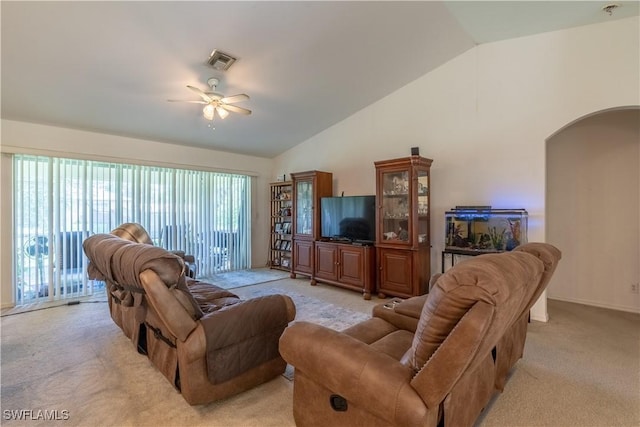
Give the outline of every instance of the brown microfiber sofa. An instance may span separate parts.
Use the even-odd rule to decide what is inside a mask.
[[[278,340],[285,327],[295,318],[295,307],[291,299],[284,295],[271,295],[243,301],[234,294],[211,284],[187,278],[183,258],[160,248],[147,244],[128,241],[112,234],[97,234],[86,239],[82,245],[89,260],[88,274],[91,279],[104,280],[108,289],[110,311],[113,319],[134,344],[192,405],[212,402],[246,390],[271,379],[284,372],[286,364],[278,352]]]
[[[506,367],[513,363],[513,356],[518,354],[523,313],[547,283],[560,257],[559,251],[550,245],[535,243],[510,252],[480,256],[461,262],[435,280],[430,293],[421,299],[411,299],[374,314],[372,318],[339,333],[307,322],[296,322],[286,329],[280,340],[280,351],[287,362],[294,366],[294,417],[298,426],[471,426],[494,394]],[[416,319],[414,314],[417,309],[420,314]],[[541,260],[549,254],[548,261]]]

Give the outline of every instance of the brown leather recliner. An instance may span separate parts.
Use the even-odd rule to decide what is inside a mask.
[[[284,372],[286,364],[278,352],[278,340],[283,330],[295,316],[295,307],[290,297],[283,295],[271,295],[243,301],[232,293],[213,285],[186,278],[184,262],[180,257],[161,248],[146,244],[130,242],[110,234],[98,234],[85,239],[83,247],[90,262],[88,272],[90,279],[105,280],[111,292],[110,307],[120,306],[120,312],[125,314],[118,319],[129,322],[120,326],[141,352],[146,353],[150,360],[176,388],[189,404],[201,404],[221,399],[248,389],[265,382]]]
[[[413,329],[407,319],[373,317],[342,332],[337,332],[306,322],[295,322],[286,329],[280,340],[280,350],[284,358],[295,367],[294,402],[294,417],[298,426],[438,426],[471,426],[495,392],[496,366],[492,352],[498,342],[520,315],[524,302],[541,280],[544,270],[543,262],[536,256],[520,251],[478,257],[460,263],[439,278],[423,304],[419,320]]]
[[[544,272],[537,286],[529,288],[528,293],[523,300],[520,314],[513,322],[497,344],[495,349],[496,375],[495,385],[498,390],[503,390],[510,371],[518,360],[523,357],[527,328],[531,309],[547,286],[561,258],[561,251],[552,245],[544,243],[533,242],[518,246],[515,250],[529,253],[539,258],[544,263]],[[428,294],[403,300],[393,300],[388,303],[375,306],[373,310],[373,316],[388,320],[403,325],[407,329],[415,331],[424,304]],[[437,273],[433,275],[430,281],[430,290],[442,274]]]

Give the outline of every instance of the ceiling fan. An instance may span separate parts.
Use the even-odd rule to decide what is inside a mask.
[[[245,94],[239,94],[227,97],[222,94],[216,92],[216,88],[219,83],[219,79],[211,77],[206,81],[210,87],[211,91],[205,92],[198,88],[193,86],[187,85],[188,88],[200,96],[202,100],[167,100],[171,102],[184,102],[200,104],[204,104],[203,113],[204,117],[208,120],[213,120],[216,112],[221,119],[225,118],[232,112],[247,115],[251,114],[251,110],[231,104],[249,99],[249,96]]]

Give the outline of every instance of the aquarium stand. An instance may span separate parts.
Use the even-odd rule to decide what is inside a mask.
[[[444,274],[445,270],[446,258],[446,254],[451,255],[451,260],[450,267],[453,267],[455,264],[455,255],[470,256],[475,256],[492,253],[498,253],[501,251],[485,251],[466,249],[445,249],[442,251],[441,262],[441,270]]]

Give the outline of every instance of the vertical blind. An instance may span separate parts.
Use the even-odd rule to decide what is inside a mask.
[[[17,305],[43,300],[52,300],[93,294],[96,285],[86,279],[86,259],[82,250],[82,241],[91,234],[108,233],[122,223],[139,222],[149,233],[155,244],[170,250],[181,250],[196,257],[199,278],[219,272],[250,268],[250,177],[245,175],[122,164],[28,155],[14,155],[13,164],[14,204],[14,267]]]

